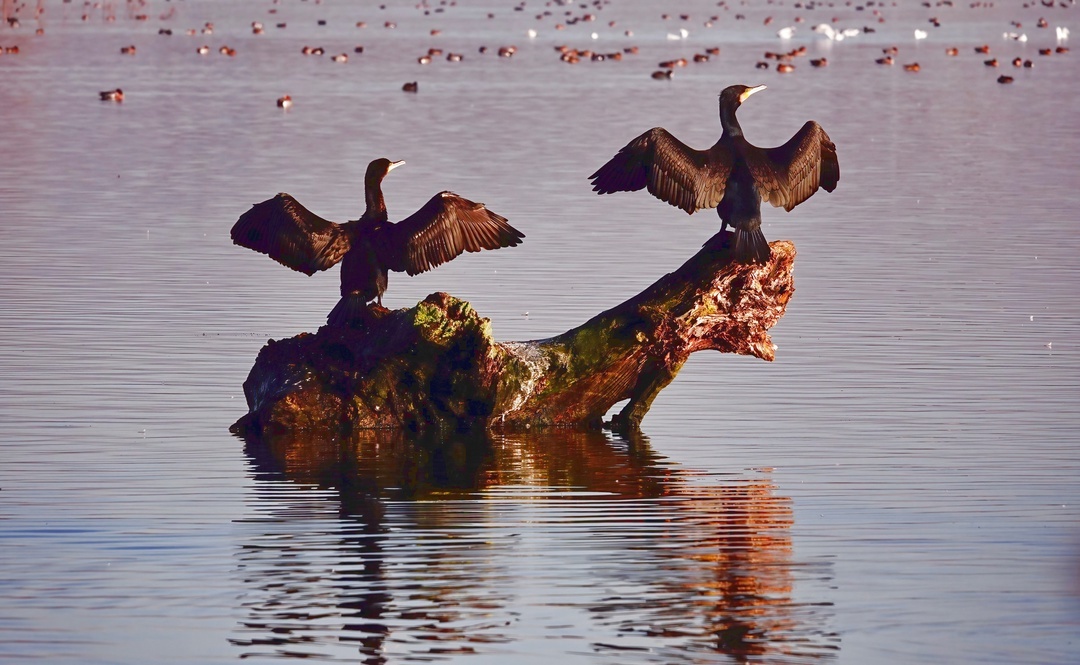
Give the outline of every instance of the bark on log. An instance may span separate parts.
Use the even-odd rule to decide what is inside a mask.
[[[716,238],[674,272],[665,275],[640,294],[596,316],[580,326],[550,339],[501,343],[493,340],[489,320],[480,317],[469,304],[444,293],[432,294],[412,308],[392,311],[372,306],[361,326],[347,328],[324,326],[318,332],[266,343],[243,386],[250,411],[233,426],[235,433],[314,429],[332,434],[367,428],[454,429],[553,426],[598,426],[612,406],[629,398],[627,405],[612,420],[613,427],[637,427],[658,393],[672,381],[691,353],[709,349],[773,360],[775,350],[767,331],[780,319],[794,290],[792,268],[796,249],[790,241],[771,242],[772,258],[765,266],[735,263]]]

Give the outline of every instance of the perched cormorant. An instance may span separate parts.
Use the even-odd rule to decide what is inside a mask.
[[[771,257],[768,243],[761,231],[760,204],[763,200],[789,211],[815,193],[819,187],[831,192],[836,188],[840,173],[834,144],[819,124],[810,120],[783,146],[765,149],[754,146],[745,139],[735,112],[746,99],[767,86],[750,87],[738,85],[724,89],[718,98],[722,135],[707,151],[689,148],[662,127],[653,128],[633,140],[591,176],[594,191],[601,194],[646,189],[654,196],[689,213],[705,208],[716,208],[722,222],[721,233],[728,225],[735,228],[734,256],[737,260],[764,263]]]
[[[329,268],[341,261],[341,301],[334,312],[343,311],[344,318],[331,314],[331,323],[348,320],[352,312],[374,299],[381,305],[381,297],[387,287],[387,275],[389,270],[418,274],[432,269],[464,253],[519,245],[524,236],[501,216],[476,203],[448,191],[438,193],[416,212],[398,223],[389,222],[381,185],[385,175],[405,162],[379,158],[369,164],[365,178],[366,211],[359,219],[341,225],[316,216],[286,192],[255,205],[241,216],[230,231],[234,243],[268,255],[283,265],[309,275]]]

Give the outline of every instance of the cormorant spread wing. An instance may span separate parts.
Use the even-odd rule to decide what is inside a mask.
[[[808,121],[791,139],[781,146],[764,150],[748,144],[743,157],[752,174],[762,200],[789,211],[812,196],[820,187],[831,193],[836,188],[840,175],[835,146],[822,127],[814,121]]]
[[[453,259],[463,253],[519,245],[525,235],[508,224],[505,218],[485,208],[483,204],[473,202],[448,191],[443,191],[434,196],[414,214],[390,227],[382,241],[388,268],[412,275],[427,271]]]
[[[635,138],[591,176],[594,191],[603,194],[621,191],[635,191],[647,187],[649,192],[658,198],[689,213],[702,209],[717,207],[723,197],[726,184],[732,169],[733,157],[726,147],[719,144],[706,151],[690,148],[663,128],[656,127]]]
[[[351,247],[349,235],[344,226],[321,218],[308,210],[289,194],[280,193],[273,198],[256,204],[239,218],[231,230],[231,236],[234,243],[265,254],[289,268],[310,275],[318,271],[327,269],[337,264]]]

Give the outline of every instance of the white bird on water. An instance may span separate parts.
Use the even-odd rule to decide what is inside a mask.
[[[1058,41],[1063,41],[1068,39],[1070,32],[1068,27],[1058,26],[1055,28],[1056,32],[1056,37]]]
[[[918,29],[914,29],[914,38],[917,40],[922,40],[928,38],[928,32]]]
[[[784,40],[788,40],[792,38],[796,30],[795,26],[790,26],[788,27],[784,27],[777,31],[777,36]]]
[[[841,41],[848,37],[854,37],[859,35],[863,32],[856,28],[850,28],[838,30],[827,24],[823,23],[817,25],[812,28],[813,32],[820,34],[832,41]]]

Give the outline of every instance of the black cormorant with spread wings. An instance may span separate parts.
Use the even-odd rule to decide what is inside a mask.
[[[594,191],[601,194],[646,189],[654,196],[689,213],[705,208],[716,208],[722,222],[721,232],[730,225],[735,229],[734,256],[739,261],[765,263],[770,258],[770,249],[761,229],[761,200],[790,210],[813,195],[819,187],[831,192],[837,185],[840,175],[835,146],[821,126],[810,120],[784,145],[773,148],[758,148],[746,140],[736,117],[737,108],[750,96],[767,86],[734,85],[723,90],[718,100],[722,134],[717,143],[707,150],[692,149],[664,129],[656,127],[634,139],[591,176]]]
[[[348,321],[357,302],[361,308],[374,299],[381,307],[381,297],[387,287],[388,270],[399,271],[413,275],[427,271],[453,259],[463,253],[519,245],[525,235],[508,224],[505,218],[488,210],[484,206],[447,191],[438,193],[416,212],[398,223],[390,222],[380,184],[388,172],[404,163],[381,158],[370,162],[365,177],[366,210],[359,219],[340,224],[323,219],[308,210],[289,194],[281,193],[269,200],[256,204],[238,219],[230,232],[234,243],[268,255],[285,266],[309,275],[341,263],[341,300],[330,316],[331,323]]]

